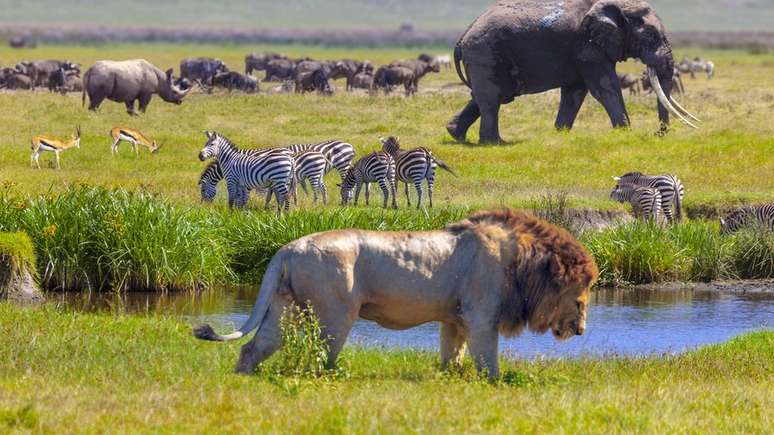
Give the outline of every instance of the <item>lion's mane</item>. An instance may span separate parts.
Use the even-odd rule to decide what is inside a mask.
[[[498,321],[500,332],[507,336],[517,335],[527,326],[537,332],[545,332],[547,326],[544,320],[550,318],[552,310],[565,298],[576,298],[579,294],[570,291],[590,287],[598,278],[598,271],[593,257],[582,244],[564,229],[520,211],[508,209],[491,211],[483,211],[475,213],[465,220],[449,225],[446,230],[456,234],[473,233],[490,247],[494,241],[498,244],[508,279],[507,288],[503,289],[503,296]]]

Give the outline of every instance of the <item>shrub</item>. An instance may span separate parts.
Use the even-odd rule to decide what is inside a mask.
[[[320,377],[325,371],[329,347],[328,346],[328,338],[322,336],[322,328],[311,304],[303,308],[295,304],[291,304],[283,310],[280,325],[282,340],[282,346],[276,358],[272,363],[269,368],[273,373],[281,376],[302,377]]]

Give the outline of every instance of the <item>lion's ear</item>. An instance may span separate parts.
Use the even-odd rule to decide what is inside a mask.
[[[567,277],[566,269],[560,258],[558,254],[552,254],[550,257],[548,267],[549,273],[552,279],[556,284],[561,285],[566,285]]]

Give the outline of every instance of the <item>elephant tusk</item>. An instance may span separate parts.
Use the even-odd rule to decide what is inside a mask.
[[[685,115],[694,120],[698,122],[702,122],[702,121],[693,115],[684,108],[670,95],[669,98],[670,102],[674,105],[675,108]]]
[[[693,128],[698,129],[698,127],[685,118],[681,113],[677,111],[666,96],[662,88],[656,72],[654,67],[648,67],[648,74],[651,84],[657,95],[659,102],[668,110],[686,124]]]

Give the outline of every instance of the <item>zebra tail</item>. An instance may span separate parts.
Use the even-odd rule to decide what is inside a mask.
[[[457,177],[458,175],[443,161],[432,155],[432,159],[436,162],[437,165],[454,176]]]
[[[676,189],[673,202],[674,204],[674,217],[677,222],[682,222],[682,207],[679,189]]]

